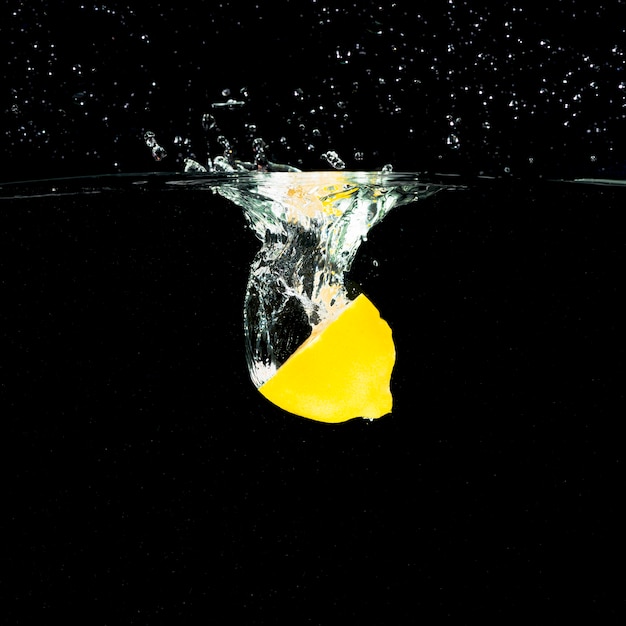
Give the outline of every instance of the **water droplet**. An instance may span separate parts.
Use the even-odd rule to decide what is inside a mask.
[[[193,159],[189,158],[184,158],[184,173],[200,173],[207,172],[207,168],[202,165]]]
[[[152,153],[153,158],[157,161],[161,161],[162,160],[167,156],[167,152],[165,150],[162,146],[155,146],[157,147],[153,148]]]
[[[268,159],[265,152],[267,145],[265,141],[260,137],[253,140],[252,144],[255,160],[256,165],[262,167],[262,168],[266,167],[268,163]]]
[[[234,169],[226,158],[222,156],[217,156],[214,160],[214,167],[215,171],[220,172],[233,172]]]
[[[72,98],[74,103],[78,106],[83,107],[85,106],[87,98],[87,94],[86,93],[81,91],[74,94]]]
[[[231,110],[243,107],[245,104],[245,102],[232,99],[228,99],[227,101],[223,102],[215,102],[211,104],[212,108],[221,108]]]
[[[334,151],[327,151],[320,156],[327,161],[334,169],[345,169],[345,163],[341,159],[338,154]]]
[[[202,117],[202,128],[206,131],[207,131],[215,127],[216,123],[215,119],[212,115],[208,113],[204,113]]]
[[[229,140],[225,136],[221,135],[217,138],[218,143],[226,150],[230,150],[231,146]]]
[[[457,134],[451,133],[446,138],[446,145],[451,149],[452,149],[456,150],[460,148],[460,140]]]
[[[156,161],[160,161],[164,159],[167,155],[167,153],[163,147],[158,144],[155,133],[152,131],[146,131],[144,134],[144,140],[147,147],[151,149],[151,153],[153,157]]]

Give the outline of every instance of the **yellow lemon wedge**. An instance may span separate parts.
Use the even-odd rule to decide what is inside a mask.
[[[392,407],[392,396],[390,390],[390,380],[395,360],[395,350],[390,327],[380,316],[379,312],[369,299],[361,294],[353,301],[333,320],[315,329],[313,333],[259,390],[271,402],[291,413],[318,421],[336,423],[359,417],[374,419],[389,413]]]

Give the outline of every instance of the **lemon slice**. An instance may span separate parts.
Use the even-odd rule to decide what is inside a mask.
[[[288,412],[318,421],[336,423],[359,417],[374,419],[389,413],[392,407],[392,396],[390,390],[390,380],[395,360],[395,350],[390,327],[380,316],[379,312],[367,297],[361,294],[344,309],[337,317],[315,331],[259,390],[267,399]]]

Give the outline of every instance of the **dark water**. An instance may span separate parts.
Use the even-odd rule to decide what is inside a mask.
[[[77,614],[88,624],[329,624],[338,621],[379,625],[525,619],[532,623],[558,623],[573,616],[602,623],[624,623],[623,484],[624,345],[623,340],[624,186],[571,182],[580,178],[624,180],[626,12],[622,0],[591,3],[576,0],[527,3],[365,1],[351,7],[318,1],[257,3],[102,4],[8,0],[0,14],[0,181],[146,172],[140,185],[134,176],[0,186],[1,445],[4,462],[0,593],[2,624],[50,624]],[[392,382],[394,413],[373,423],[356,420],[335,428],[290,416],[263,400],[247,378],[241,316],[248,267],[259,246],[238,208],[204,189],[163,184],[191,158],[200,162],[228,151],[233,158],[254,159],[254,139],[264,139],[268,159],[310,170],[330,167],[321,155],[335,150],[349,169],[413,171],[460,187],[391,213],[360,249],[351,274],[392,327],[399,354]],[[149,130],[165,154],[145,144]]]
[[[425,617],[462,623],[488,615],[552,621],[573,613],[616,620],[623,612],[622,584],[614,569],[622,555],[622,484],[623,345],[624,187],[567,182],[475,180],[394,212],[373,229],[357,255],[350,278],[361,285],[392,327],[399,357],[392,381],[394,413],[373,423],[358,420],[334,427],[291,416],[265,401],[249,381],[244,355],[241,312],[249,264],[259,246],[238,208],[208,191],[147,177],[141,186],[118,179],[58,182],[3,188],[0,209],[2,246],[3,408],[5,472],[3,586],[5,623],[48,622],[81,608],[91,624],[203,622],[226,612],[238,623],[327,623],[336,618],[377,624],[413,623]]]

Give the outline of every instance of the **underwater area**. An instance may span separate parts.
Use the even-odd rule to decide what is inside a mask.
[[[99,4],[10,0],[0,21],[3,78],[0,82],[0,316],[3,340],[0,387],[4,505],[0,592],[3,624],[54,623],[78,612],[90,625],[238,622],[244,624],[329,624],[339,620],[379,625],[522,619],[552,624],[573,617],[620,624],[625,616],[623,515],[624,453],[619,434],[624,412],[624,290],[626,175],[626,9],[623,2],[579,2],[363,2],[342,8],[321,0],[256,3]],[[320,419],[286,408],[261,391],[310,337],[336,319],[361,294],[371,301],[393,335],[392,408],[368,416],[356,409],[346,421]],[[327,371],[340,371],[342,353]]]

